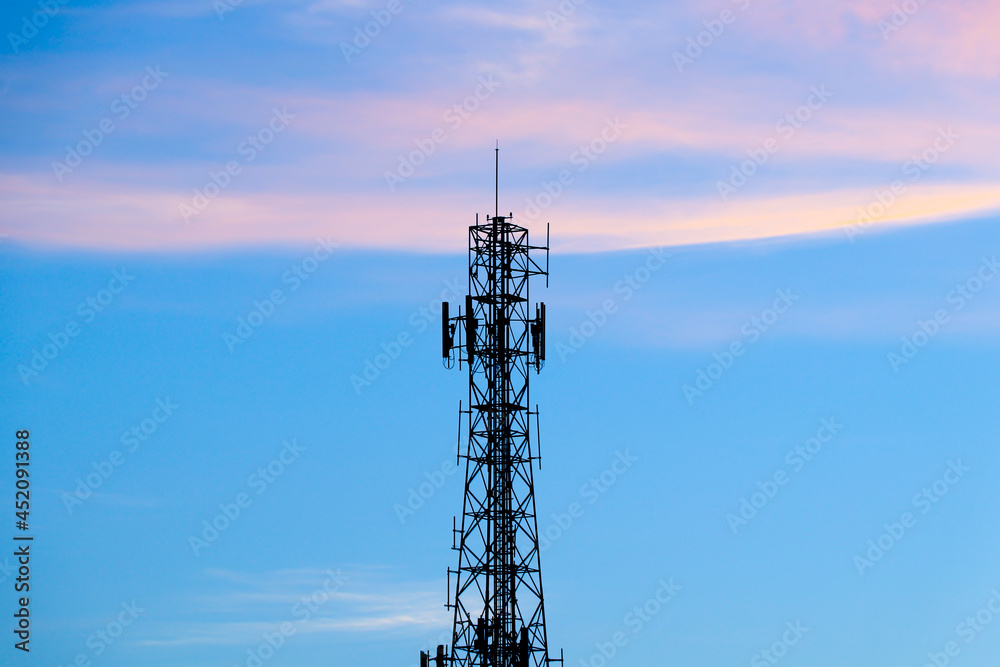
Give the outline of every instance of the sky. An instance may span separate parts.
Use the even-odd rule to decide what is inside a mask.
[[[467,226],[494,207],[494,146],[500,142],[499,205],[539,241],[552,223],[551,284],[531,291],[547,304],[549,360],[531,387],[541,411],[542,468],[535,473],[550,648],[574,667],[649,665],[992,665],[1000,651],[996,393],[1000,325],[998,149],[996,3],[728,1],[671,3],[525,2],[507,4],[216,0],[104,3],[5,3],[0,48],[0,254],[3,433],[31,430],[32,651],[24,657],[7,634],[0,651],[4,665],[417,665],[418,651],[448,640],[445,572],[456,564],[449,531],[462,499],[462,474],[454,468],[458,401],[467,394],[465,374],[439,365],[436,307],[466,295]],[[14,613],[14,557],[0,557],[4,613]],[[13,502],[14,448],[0,459],[4,507]]]
[[[7,202],[0,221],[16,239],[64,246],[157,250],[299,241],[337,229],[342,242],[356,247],[443,251],[452,237],[447,220],[468,217],[490,192],[494,141],[502,141],[507,208],[529,220],[555,216],[565,221],[560,242],[565,250],[586,251],[744,239],[828,230],[852,224],[898,179],[906,189],[872,217],[876,226],[968,217],[1000,208],[995,182],[1000,138],[995,121],[1000,53],[992,32],[1000,7],[990,0],[918,4],[911,14],[894,12],[894,0],[827,2],[749,0],[669,3],[515,2],[501,9],[477,3],[417,3],[401,0],[394,14],[381,2],[210,0],[89,3],[70,0],[32,26],[36,3],[7,2],[1,14],[8,42],[0,64],[4,120],[0,188]]]

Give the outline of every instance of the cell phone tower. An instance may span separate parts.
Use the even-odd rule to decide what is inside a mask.
[[[497,190],[494,216],[469,227],[469,293],[457,317],[450,317],[448,302],[442,304],[442,358],[447,369],[465,363],[469,373],[469,409],[459,408],[459,440],[463,413],[469,425],[465,453],[458,456],[466,461],[464,501],[460,528],[453,523],[453,548],[459,552],[458,569],[448,569],[448,608],[454,611],[452,647],[438,646],[435,657],[421,651],[421,667],[543,667],[564,660],[550,657],[547,642],[532,464],[541,460],[537,437],[538,411],[529,409],[529,374],[532,368],[539,373],[545,362],[545,303],[536,305],[532,316],[529,298],[530,277],[548,275],[548,225],[545,246],[531,246],[527,229],[498,214],[498,152],[496,148]],[[531,258],[531,251],[545,251],[545,268]],[[532,417],[537,431],[534,447],[529,433]]]

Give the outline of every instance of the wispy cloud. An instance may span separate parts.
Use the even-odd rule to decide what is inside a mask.
[[[778,42],[795,49],[826,50],[862,47],[873,64],[895,70],[929,70],[973,77],[995,78],[1000,71],[1000,47],[992,30],[1000,21],[1000,6],[990,0],[966,0],[950,3],[931,3],[907,4],[906,8],[894,0],[852,0],[834,3],[812,3],[807,0],[755,0],[752,11],[746,11],[747,20],[759,38]]]
[[[150,626],[149,632],[135,643],[146,646],[245,645],[257,643],[264,633],[272,632],[283,622],[293,623],[296,634],[311,635],[319,634],[356,635],[393,635],[424,632],[444,627],[448,620],[442,605],[444,582],[412,582],[393,580],[383,568],[353,567],[345,570],[293,569],[262,573],[250,573],[216,569],[206,571],[203,586],[211,592],[190,595],[185,599],[185,620],[165,621]]]
[[[326,232],[353,246],[447,250],[453,221],[471,216],[487,198],[489,149],[499,137],[512,160],[502,194],[516,214],[571,162],[574,153],[596,141],[607,119],[620,118],[626,129],[585,175],[544,212],[557,223],[566,249],[593,251],[637,246],[715,242],[827,231],[851,222],[876,189],[888,186],[903,163],[924,149],[939,127],[953,127],[963,137],[877,226],[922,223],[995,210],[1000,126],[991,112],[1000,102],[1000,90],[979,84],[1000,66],[1000,50],[988,29],[1000,15],[995,3],[924,4],[885,40],[878,27],[895,12],[892,0],[815,4],[804,0],[752,2],[691,70],[678,74],[670,55],[720,10],[717,3],[694,1],[667,7],[650,3],[611,8],[583,3],[555,29],[546,17],[559,3],[521,2],[501,9],[481,4],[408,5],[357,63],[344,63],[338,46],[376,6],[360,0],[258,3],[244,20],[299,26],[272,37],[297,49],[316,49],[335,59],[332,69],[274,78],[265,67],[209,69],[174,55],[169,80],[60,185],[49,166],[100,119],[113,97],[136,83],[134,66],[95,77],[88,71],[59,72],[62,54],[3,71],[12,88],[0,101],[17,127],[32,127],[2,166],[0,189],[7,203],[0,218],[14,241],[68,246],[181,250],[210,246],[300,242]],[[776,122],[802,104],[812,85],[828,85],[835,96],[754,178],[753,185],[722,206],[716,189],[733,164],[775,133]],[[261,128],[276,106],[296,114],[285,133],[188,226],[176,211],[208,177],[235,157],[239,143]],[[447,133],[396,192],[387,190],[385,177],[440,129]],[[467,100],[485,73],[504,84],[453,128],[447,112]],[[143,13],[172,11],[182,18],[211,4],[136,4]],[[778,72],[767,64],[776,56],[789,65]],[[480,48],[499,39],[503,48]]]
[[[470,194],[415,193],[396,198],[366,194],[227,193],[186,226],[177,209],[185,192],[133,187],[116,187],[85,181],[63,188],[23,177],[0,177],[0,191],[8,204],[0,214],[0,223],[17,241],[75,247],[172,250],[239,245],[303,244],[320,235],[333,234],[344,247],[375,247],[432,252],[456,248],[452,221],[468,220],[470,212],[482,208],[482,202]],[[874,188],[855,188],[818,193],[747,197],[724,203],[713,197],[667,200],[644,196],[621,202],[586,193],[555,203],[539,220],[557,220],[559,250],[589,252],[658,245],[684,245],[835,231],[857,222],[859,209],[872,203]],[[992,184],[926,184],[915,185],[882,217],[872,223],[872,228],[943,221],[1000,210],[1000,191]],[[515,204],[536,193],[526,190],[510,195]],[[523,205],[514,211],[521,219]]]

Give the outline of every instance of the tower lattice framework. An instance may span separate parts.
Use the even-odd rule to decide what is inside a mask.
[[[454,613],[451,650],[439,646],[436,657],[421,653],[423,666],[435,660],[438,667],[547,667],[552,663],[562,663],[562,657],[551,658],[548,649],[535,502],[533,468],[540,460],[538,441],[531,438],[532,419],[537,433],[539,411],[531,409],[529,399],[529,372],[541,370],[545,357],[545,304],[530,306],[529,285],[532,276],[548,276],[548,238],[545,246],[530,246],[528,229],[512,223],[512,216],[495,215],[469,228],[469,294],[457,317],[449,317],[448,303],[443,304],[442,351],[446,366],[465,363],[469,373],[469,409],[459,411],[467,417],[468,429],[466,446],[460,455],[466,462],[464,499],[460,525],[453,528],[453,547],[459,554],[457,569],[448,568],[449,607]],[[545,250],[544,269],[531,255]]]

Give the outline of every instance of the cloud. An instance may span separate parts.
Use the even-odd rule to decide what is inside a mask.
[[[913,0],[905,3],[897,0],[844,0],[833,3],[817,3],[806,0],[754,0],[739,19],[748,25],[748,33],[760,40],[780,44],[790,51],[828,51],[860,48],[873,66],[901,70],[929,69],[936,72],[994,79],[1000,71],[1000,45],[995,38],[995,28],[1000,22],[1000,7],[993,0],[964,0],[944,3]],[[699,1],[691,4],[707,16],[719,13],[715,3]]]
[[[921,66],[947,74],[994,79],[1000,74],[1000,43],[996,38],[996,26],[1000,25],[1000,5],[990,0],[964,0],[959,2],[927,4],[896,32],[889,34],[889,41],[894,44],[894,64],[901,66]]]
[[[474,212],[486,209],[487,202],[467,191],[450,194],[416,192],[395,197],[370,193],[224,193],[186,225],[178,206],[191,200],[186,192],[127,186],[116,187],[82,180],[62,186],[20,176],[0,176],[0,192],[7,203],[0,215],[0,224],[17,242],[68,247],[171,251],[239,245],[302,245],[327,234],[344,247],[379,248],[433,252],[461,251],[456,230],[469,223]],[[516,220],[536,229],[546,221],[553,221],[555,246],[560,252],[593,252],[649,246],[673,246],[816,233],[846,234],[844,228],[858,222],[859,210],[876,203],[876,188],[857,188],[814,193],[749,197],[737,196],[725,204],[714,194],[700,198],[630,197],[625,201],[590,194],[580,187],[564,195],[534,220],[527,219],[523,205],[514,207]],[[909,185],[907,191],[865,229],[951,220],[1000,210],[1000,191],[992,184],[926,184]],[[517,204],[538,193],[524,188],[504,198]]]
[[[520,14],[508,12],[502,12],[481,7],[461,6],[446,7],[443,13],[445,17],[483,27],[513,29],[522,31],[544,33],[550,30],[548,22],[538,14]]]
[[[345,245],[439,251],[453,249],[454,223],[466,221],[489,201],[490,149],[498,137],[506,150],[504,197],[517,213],[570,163],[573,153],[597,140],[609,118],[625,125],[620,137],[546,212],[564,248],[584,251],[725,241],[828,231],[857,219],[857,210],[896,178],[903,164],[929,146],[939,128],[953,128],[962,138],[877,225],[910,224],[994,211],[1000,128],[990,111],[1000,102],[997,89],[959,81],[954,73],[988,76],[1000,54],[984,27],[1000,10],[978,0],[949,5],[925,4],[885,41],[876,28],[897,3],[855,0],[827,5],[799,1],[755,0],[693,69],[678,76],[669,52],[720,10],[717,3],[691,2],[673,8],[641,4],[613,10],[581,3],[566,25],[552,31],[544,15],[555,3],[531,2],[501,9],[478,5],[429,5],[370,48],[394,65],[377,73],[338,61],[335,79],[313,74],[275,80],[261,74],[215,67],[209,75],[174,61],[169,79],[60,185],[51,174],[51,164],[98,121],[107,103],[135,83],[130,75],[55,74],[50,61],[33,62],[31,80],[43,83],[0,97],[15,127],[33,127],[0,174],[0,192],[8,204],[0,214],[0,226],[17,242],[90,248],[187,250],[192,248],[305,242],[319,234],[332,234]],[[777,133],[777,122],[800,107],[814,86],[828,85],[834,95],[724,207],[716,191],[734,165]],[[296,118],[204,211],[185,223],[177,209],[238,153],[242,141],[265,128],[274,108],[286,108]],[[335,21],[368,12],[359,2],[265,3],[252,13],[279,19],[321,14]],[[417,165],[412,176],[390,193],[385,177],[408,161]],[[474,97],[483,76],[502,83],[487,100]],[[826,64],[830,49],[838,49],[837,68]],[[789,64],[787,69],[768,65],[774,56]],[[480,48],[501,38],[504,48]]]
[[[385,570],[377,567],[357,567],[349,570],[293,569],[261,573],[248,573],[216,569],[207,571],[203,586],[213,592],[189,596],[182,607],[186,610],[183,621],[166,621],[153,625],[147,635],[135,643],[144,646],[239,645],[257,645],[263,633],[273,633],[284,622],[292,623],[295,634],[319,634],[381,636],[428,631],[445,627],[450,619],[442,610],[443,582],[426,583],[422,582],[390,581]],[[238,620],[224,620],[235,616],[243,617]],[[192,616],[202,618],[196,621],[189,620]]]

